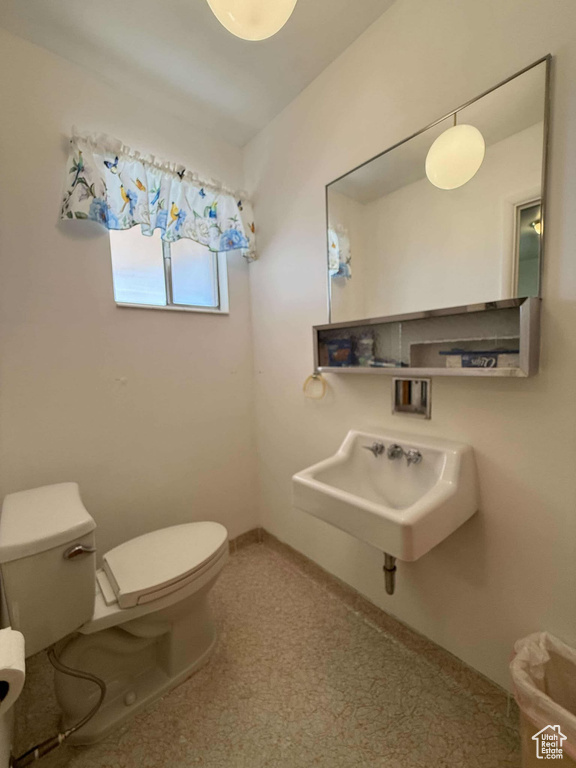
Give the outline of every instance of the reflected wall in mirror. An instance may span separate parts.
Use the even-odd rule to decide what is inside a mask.
[[[539,295],[544,223],[544,189],[547,128],[548,76],[551,57],[547,57],[327,186],[328,258],[330,309],[329,322],[340,322],[484,302]],[[441,189],[426,176],[426,161],[433,143],[455,125],[472,125],[482,136],[486,147],[478,169],[466,183],[451,189]],[[453,164],[455,174],[464,166],[467,147],[449,146],[443,162]]]

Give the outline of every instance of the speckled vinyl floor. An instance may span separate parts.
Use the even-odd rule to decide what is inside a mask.
[[[64,747],[42,760],[42,767],[99,768],[180,768],[199,766],[206,768],[453,768],[517,768],[520,764],[516,721],[507,717],[504,693],[440,649],[399,624],[286,548],[269,539],[263,544],[252,544],[235,552],[214,589],[212,604],[221,635],[210,664],[100,744],[82,748]],[[29,679],[18,710],[18,747],[21,751],[53,733],[57,720],[47,662],[41,654],[29,665]]]

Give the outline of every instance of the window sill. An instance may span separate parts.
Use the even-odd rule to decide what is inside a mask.
[[[168,305],[164,306],[115,302],[117,308],[129,308],[151,310],[186,312],[221,315],[229,315],[229,311],[221,309],[213,308],[191,307],[176,305]]]

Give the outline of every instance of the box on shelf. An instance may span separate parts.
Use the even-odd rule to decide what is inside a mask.
[[[519,350],[504,350],[498,351],[451,352],[440,352],[439,354],[446,357],[446,368],[514,368],[519,366]]]
[[[498,338],[450,339],[415,343],[410,345],[410,367],[429,368],[514,368],[519,366],[519,337],[514,337]]]

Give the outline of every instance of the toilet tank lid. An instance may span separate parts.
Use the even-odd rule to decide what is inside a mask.
[[[0,516],[0,563],[4,563],[43,552],[68,543],[72,543],[95,530],[96,524],[83,505],[77,483],[62,483],[14,493],[5,497]]]

